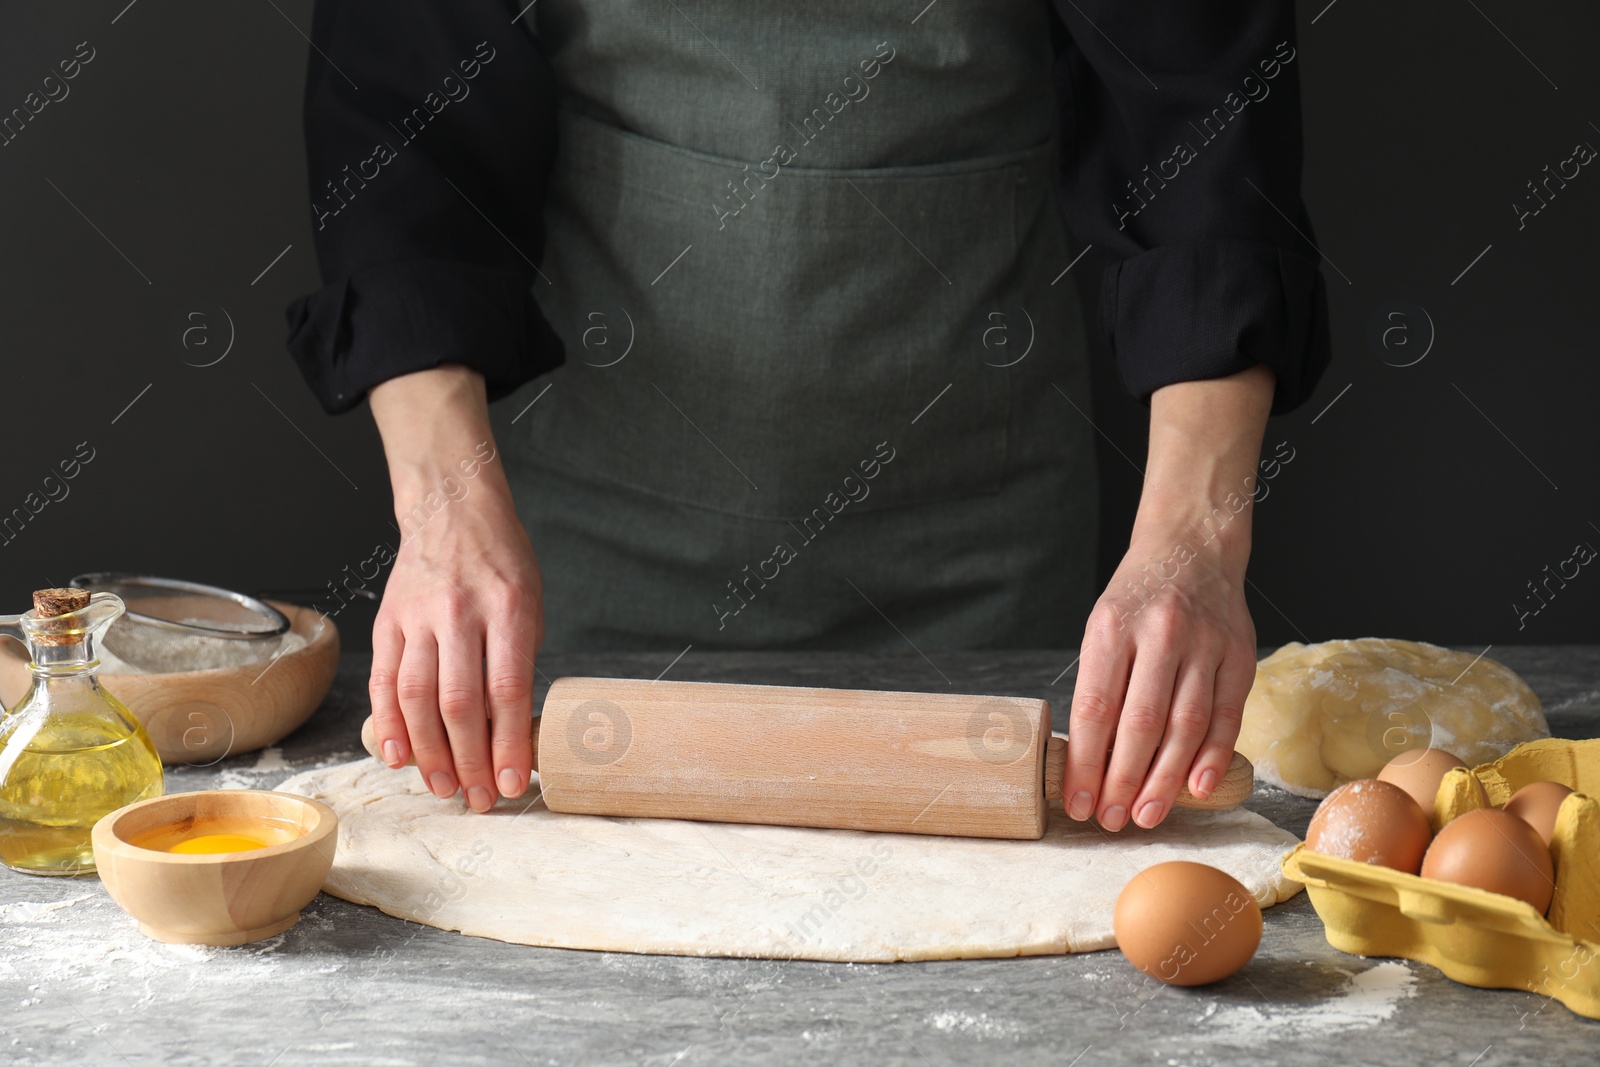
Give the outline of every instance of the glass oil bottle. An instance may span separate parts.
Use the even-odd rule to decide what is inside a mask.
[[[27,645],[32,682],[24,697],[11,709],[0,709],[0,861],[13,870],[40,875],[76,875],[95,871],[90,833],[98,818],[127,804],[164,793],[163,767],[149,735],[130,710],[99,684],[93,645],[100,633],[126,610],[115,594],[60,588],[35,591],[33,612],[0,617],[0,636],[11,636]]]

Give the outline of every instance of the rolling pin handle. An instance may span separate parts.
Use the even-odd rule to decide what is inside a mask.
[[[1184,784],[1174,802],[1175,807],[1209,810],[1218,810],[1236,807],[1251,795],[1254,785],[1252,764],[1245,756],[1235,751],[1229,767],[1211,794],[1203,799],[1195,797]],[[1047,746],[1044,776],[1044,791],[1047,800],[1060,800],[1067,762],[1067,738],[1060,735],[1052,735]]]
[[[368,716],[362,726],[360,736],[363,747],[371,757],[383,762],[379,749],[372,717]],[[538,748],[540,725],[540,718],[535,716],[532,721],[531,739],[533,750],[533,772],[538,773]],[[415,766],[414,752],[407,761],[406,766]]]
[[[1066,740],[1064,736],[1052,734],[1047,744],[1044,777],[1044,790],[1047,800],[1061,800],[1066,766]]]

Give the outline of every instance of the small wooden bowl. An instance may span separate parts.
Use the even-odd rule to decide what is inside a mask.
[[[102,817],[93,827],[91,838],[98,874],[110,895],[148,937],[166,943],[230,946],[257,941],[289,929],[321,888],[332,866],[337,839],[337,816],[323,803],[288,793],[246,790],[208,790],[157,797],[125,806]],[[269,819],[292,825],[300,837],[251,851],[210,854],[178,854],[134,845],[131,840],[165,829],[180,830],[216,819]]]
[[[170,764],[208,764],[274,744],[302,725],[326,697],[337,669],[340,643],[336,625],[313,609],[280,602],[270,602],[290,619],[291,631],[305,638],[306,645],[277,659],[234,667],[156,674],[99,674],[104,687],[129,707],[145,727],[163,761]],[[29,683],[26,655],[14,642],[0,641],[0,696],[8,707],[22,696]]]

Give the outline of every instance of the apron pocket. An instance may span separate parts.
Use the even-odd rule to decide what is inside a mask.
[[[797,520],[848,496],[855,511],[996,492],[1005,474],[1011,397],[984,339],[992,310],[1017,303],[1018,183],[1049,180],[1049,144],[1009,156],[924,166],[853,169],[806,169],[803,133],[752,164],[685,150],[565,111],[547,207],[547,252],[534,293],[567,349],[567,364],[550,376],[551,392],[504,444],[531,459],[679,502],[753,518]]]

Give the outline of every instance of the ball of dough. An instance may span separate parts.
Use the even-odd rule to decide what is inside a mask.
[[[1257,778],[1303,796],[1320,797],[1345,782],[1374,777],[1395,755],[1412,748],[1435,748],[1450,753],[1471,766],[1497,759],[1517,743],[1550,736],[1540,700],[1516,673],[1492,659],[1418,642],[1377,637],[1312,644],[1290,643],[1259,662],[1254,684],[1245,706],[1237,749],[1254,763]]]

